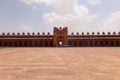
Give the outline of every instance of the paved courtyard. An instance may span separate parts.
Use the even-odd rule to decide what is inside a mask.
[[[0,80],[120,80],[120,48],[102,48],[104,47],[99,48],[95,48],[91,47],[93,48],[0,48]]]

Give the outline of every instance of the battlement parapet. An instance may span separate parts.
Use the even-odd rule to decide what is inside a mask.
[[[19,33],[20,32],[16,33],[12,32],[14,33],[8,33],[10,32],[6,33],[4,32],[0,34],[0,36],[50,36],[51,35],[50,32],[46,33],[44,31],[41,35],[39,32],[37,34],[33,32],[34,33],[27,32],[29,33],[23,33],[25,32]]]
[[[102,36],[107,35],[120,35],[120,32],[118,32],[118,34],[115,32],[111,32],[113,33],[109,32],[105,33],[106,32],[100,32],[102,33],[98,32],[97,33],[93,32],[92,33],[86,32],[87,33],[82,32],[80,35],[78,31],[76,34],[72,32],[71,35],[71,36],[75,35],[73,36],[78,36],[82,35],[80,36],[85,35],[89,35],[87,36],[92,35],[99,35],[97,36],[102,35],[100,36],[104,35]]]
[[[65,27],[54,27],[54,30],[67,30],[69,28]]]
[[[23,33],[25,32],[21,33],[17,32],[19,33],[13,33],[15,32],[11,33],[7,32],[9,33],[2,32],[4,33],[0,34],[0,36],[47,36],[51,35],[50,32],[46,33],[44,31],[41,35],[39,32],[37,33],[32,32],[34,33],[27,32],[29,33]],[[74,35],[75,36],[86,35],[90,36],[88,35],[120,35],[120,32],[116,33],[117,32],[111,32],[113,33],[109,32],[105,33],[106,32],[100,32],[102,33],[98,32],[96,33],[94,32],[90,33],[88,32],[84,33],[86,32],[82,32],[81,35],[78,31],[76,34],[72,32],[71,35],[73,36]],[[57,27],[57,29],[58,29],[58,28]]]

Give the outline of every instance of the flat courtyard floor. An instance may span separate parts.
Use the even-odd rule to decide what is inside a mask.
[[[120,48],[114,48],[116,47],[110,48],[106,48],[100,47],[102,48],[97,48],[91,47],[93,48],[0,48],[0,80],[120,80]]]

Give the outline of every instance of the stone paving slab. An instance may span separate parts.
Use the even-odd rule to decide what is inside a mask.
[[[0,48],[0,80],[120,80],[120,48],[110,47],[112,48],[105,48],[101,47],[103,48]]]

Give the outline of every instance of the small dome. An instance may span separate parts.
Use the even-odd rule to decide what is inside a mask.
[[[10,34],[8,31],[7,35],[9,36]]]
[[[84,32],[82,32],[82,35],[84,35]]]
[[[12,34],[13,35],[15,35],[14,31]]]
[[[73,31],[71,34],[72,35],[74,35]]]
[[[25,35],[24,31],[22,34],[23,35]]]
[[[48,35],[50,35],[50,32],[48,32]]]
[[[112,33],[108,32],[108,36],[109,35]]]
[[[20,35],[19,31],[17,34],[18,35]]]
[[[92,31],[92,35],[95,35],[94,31],[93,33]]]
[[[45,32],[41,33],[44,35],[45,35]]]
[[[97,35],[100,35],[100,32],[97,32]]]
[[[79,35],[79,32],[77,32],[77,35]]]
[[[29,31],[27,34],[28,35],[30,35]]]
[[[39,31],[37,34],[38,35],[40,35]]]
[[[120,32],[118,32],[118,35],[120,35]]]
[[[102,35],[105,35],[105,32],[103,32]]]
[[[33,35],[35,35],[34,31],[32,34]]]
[[[113,32],[113,35],[117,34],[115,33],[117,32]]]
[[[87,36],[88,35],[91,33],[87,32]]]
[[[4,31],[2,34],[3,35],[5,35]]]

